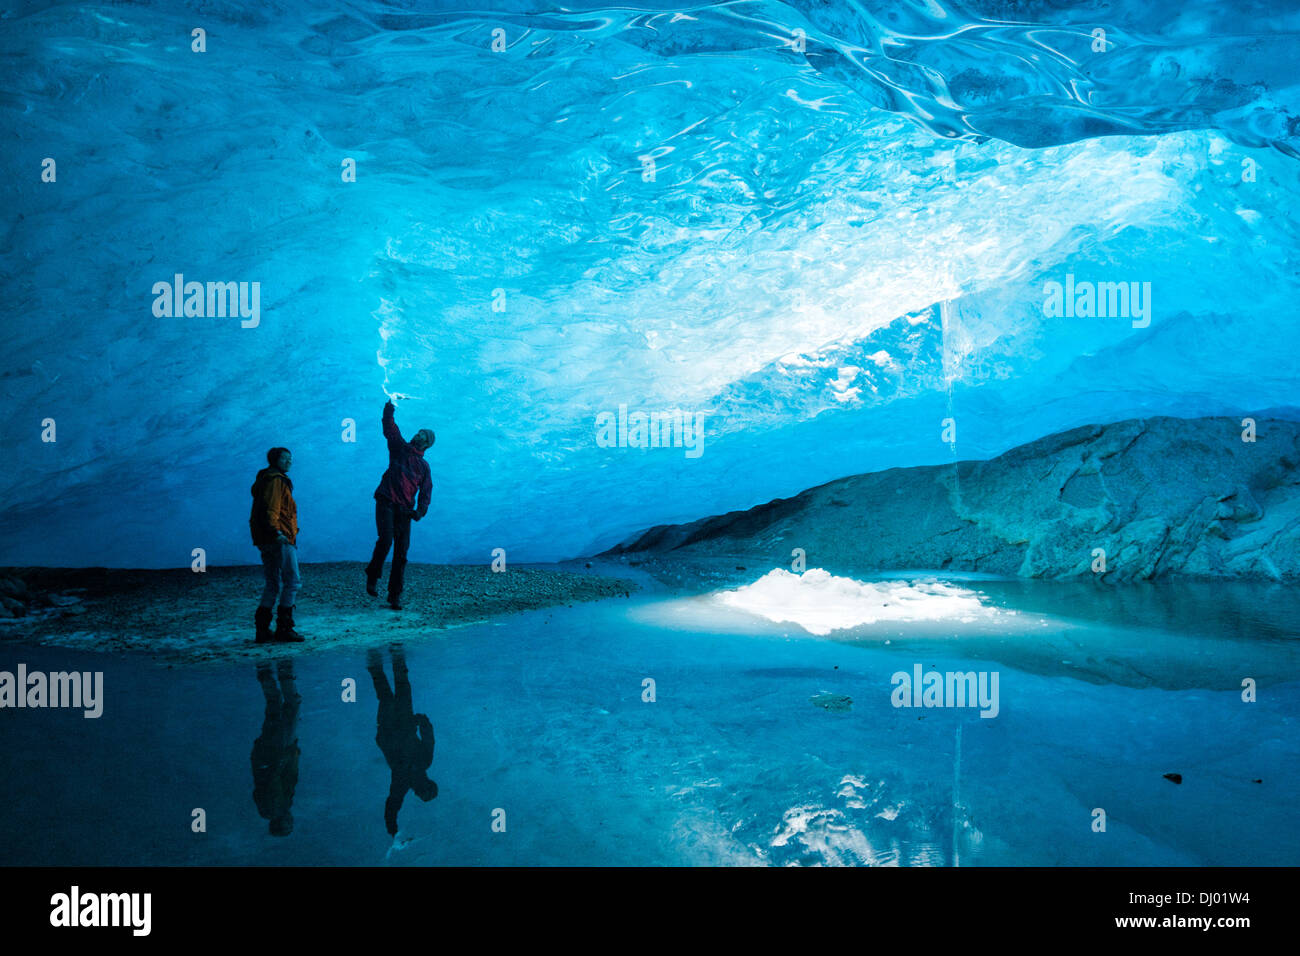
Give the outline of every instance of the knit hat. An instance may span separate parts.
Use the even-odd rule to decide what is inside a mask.
[[[428,429],[422,429],[413,436],[412,442],[422,444],[424,448],[432,447],[435,441],[435,435],[433,431]]]

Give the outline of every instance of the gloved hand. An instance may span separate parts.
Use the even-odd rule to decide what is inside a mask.
[[[419,521],[422,516],[420,512],[416,509],[412,509],[410,513],[410,517],[412,521]]]

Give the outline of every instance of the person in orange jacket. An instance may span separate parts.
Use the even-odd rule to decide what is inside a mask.
[[[261,733],[254,743],[250,756],[254,783],[253,798],[260,815],[267,820],[270,836],[288,836],[293,830],[292,802],[299,775],[300,749],[298,745],[297,721],[301,700],[296,688],[292,662],[286,658],[279,659],[273,676],[270,661],[259,661],[256,666],[257,678],[265,698],[264,720]]]
[[[292,462],[291,454],[287,448],[277,447],[267,451],[268,467],[259,471],[251,490],[253,501],[250,517],[250,526],[253,542],[261,551],[265,580],[265,587],[255,618],[257,643],[278,642],[300,642],[305,639],[294,630],[293,612],[297,593],[301,585],[296,544],[298,530],[296,505],[292,493],[293,485],[287,474]],[[278,595],[279,603],[275,633],[270,630],[271,611]]]

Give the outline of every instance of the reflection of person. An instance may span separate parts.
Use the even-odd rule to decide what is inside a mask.
[[[297,593],[301,584],[296,547],[297,511],[292,492],[293,484],[287,474],[293,460],[288,448],[276,447],[267,452],[268,467],[259,471],[251,490],[253,500],[250,517],[250,526],[253,542],[261,552],[266,586],[255,616],[257,643],[278,642],[300,642],[304,640],[294,629],[293,612]],[[278,594],[279,600],[276,632],[270,630],[271,612]]]
[[[269,662],[257,663],[257,677],[265,698],[266,706],[261,734],[254,743],[250,757],[254,782],[253,798],[261,816],[269,821],[269,833],[274,836],[287,836],[293,829],[291,807],[298,776],[299,750],[296,732],[296,723],[301,697],[297,692],[291,662],[286,659],[277,661],[278,687]]]
[[[394,418],[395,409],[391,401],[384,405],[382,424],[389,451],[389,464],[375,493],[377,538],[370,563],[366,569],[366,591],[372,596],[378,596],[377,587],[389,549],[394,549],[388,585],[388,602],[396,610],[401,610],[400,599],[403,587],[412,520],[418,521],[427,513],[432,488],[429,465],[423,457],[426,450],[434,444],[435,434],[427,428],[417,432],[408,444],[402,437]]]
[[[398,828],[397,815],[409,789],[425,802],[437,797],[438,785],[426,775],[432,763],[435,741],[432,725],[426,714],[413,714],[412,693],[403,652],[399,645],[389,649],[392,660],[395,691],[389,687],[379,650],[371,649],[367,656],[367,669],[372,678],[378,699],[377,730],[376,740],[391,770],[391,781],[384,812],[386,826],[390,835],[396,835]]]

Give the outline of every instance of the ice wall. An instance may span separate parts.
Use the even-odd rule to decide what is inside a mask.
[[[385,392],[402,393],[399,424],[436,429],[434,509],[415,534],[413,560],[553,559],[603,549],[638,528],[741,508],[848,473],[985,456],[1064,428],[1149,414],[1235,414],[1300,404],[1296,328],[1300,14],[1284,3],[775,3],[593,5],[453,4],[14,4],[0,14],[4,317],[0,564],[185,566],[197,546],[215,563],[248,563],[247,488],[271,444],[293,449],[304,561],[364,558],[373,531],[370,496],[387,461],[378,423]],[[596,421],[619,410],[703,414],[703,450],[601,447]],[[258,320],[156,313],[154,286],[181,273],[188,281],[260,283]],[[1044,314],[1044,283],[1150,282],[1144,318]]]

